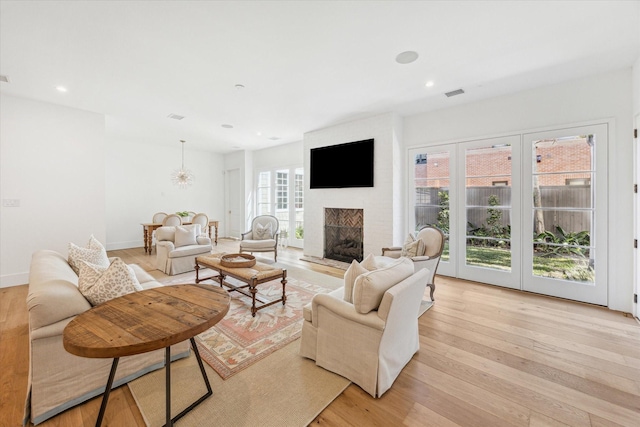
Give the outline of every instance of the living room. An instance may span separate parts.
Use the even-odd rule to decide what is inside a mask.
[[[121,119],[104,111],[70,106],[67,101],[53,102],[51,94],[45,99],[38,93],[49,89],[39,85],[23,93],[12,93],[11,85],[19,86],[21,77],[3,57],[1,74],[10,76],[10,83],[0,83],[1,199],[20,201],[18,206],[1,206],[0,288],[5,288],[27,284],[32,253],[44,248],[66,253],[68,242],[84,243],[92,233],[109,251],[142,247],[141,222],[147,222],[158,209],[173,212],[187,209],[207,213],[210,218],[219,220],[223,237],[240,237],[229,231],[226,201],[225,174],[238,170],[242,192],[242,229],[246,228],[256,212],[253,198],[257,171],[287,166],[309,168],[309,150],[316,147],[372,138],[376,141],[375,187],[368,189],[312,190],[305,185],[304,246],[301,253],[322,257],[323,208],[332,206],[365,209],[365,253],[379,253],[381,246],[402,244],[410,227],[408,152],[411,148],[464,141],[604,121],[610,125],[607,154],[608,180],[602,197],[606,197],[607,306],[611,311],[638,314],[632,297],[638,293],[637,252],[632,250],[630,231],[637,230],[634,200],[630,195],[635,182],[633,128],[637,128],[640,111],[640,29],[630,31],[635,36],[621,50],[636,46],[635,61],[614,66],[603,59],[600,68],[575,73],[588,59],[576,58],[574,63],[560,63],[548,67],[555,78],[540,85],[532,68],[486,84],[496,90],[492,96],[467,102],[451,98],[448,106],[405,115],[391,109],[379,111],[362,104],[361,109],[347,112],[338,120],[321,120],[285,144],[234,149],[228,140],[224,153],[208,150],[195,139],[185,138],[184,164],[195,173],[195,183],[185,191],[170,185],[170,173],[180,165],[179,127],[163,144],[144,134],[148,123],[135,123],[128,134],[114,133]],[[13,42],[4,30],[24,23],[14,23],[7,27],[3,16],[3,48]],[[632,24],[640,21],[638,2],[622,2],[633,4]],[[14,2],[2,2],[2,15],[13,13]],[[512,80],[521,82],[521,89],[513,93],[506,89]],[[184,113],[188,123],[189,112],[160,109],[164,118],[169,113]],[[240,92],[253,90],[249,84]]]

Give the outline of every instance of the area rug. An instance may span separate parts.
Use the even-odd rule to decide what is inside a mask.
[[[227,380],[222,380],[206,363],[205,366],[214,394],[182,418],[177,424],[181,426],[207,426],[212,425],[242,427],[247,426],[256,427],[307,426],[350,384],[349,380],[316,366],[314,361],[298,356],[299,341],[294,341]],[[147,425],[151,427],[163,426],[165,419],[165,372],[161,369],[127,383]],[[206,390],[195,357],[190,357],[173,362],[171,366],[172,380],[172,414],[177,414],[202,395]]]
[[[195,338],[202,357],[223,379],[227,379],[256,362],[300,337],[302,325],[302,307],[308,303],[316,293],[326,293],[342,285],[342,279],[286,265],[277,265],[288,269],[286,289],[287,301],[285,307],[280,303],[261,309],[252,318],[250,310],[251,299],[237,292],[230,292],[231,300],[229,313],[216,325]],[[258,286],[258,294],[270,300],[279,298],[283,289],[278,279]],[[164,284],[195,283],[195,271],[176,276],[168,277],[159,280]],[[200,269],[200,277],[207,277],[216,273],[209,269]],[[228,276],[226,280],[236,285],[241,284]],[[220,286],[214,281],[206,281],[202,283]]]
[[[231,302],[229,312],[218,324],[196,337],[196,341],[202,357],[224,380],[230,377],[300,337],[302,326],[302,308],[318,293],[327,293],[329,289],[292,278],[287,276],[286,293],[286,306],[279,303],[259,310],[255,317],[251,316],[251,298],[236,292],[230,292]],[[282,286],[278,279],[258,286],[258,295],[270,300],[277,300],[282,295]]]

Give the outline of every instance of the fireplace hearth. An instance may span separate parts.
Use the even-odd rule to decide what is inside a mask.
[[[325,208],[325,230],[324,257],[330,259],[351,263],[354,259],[359,262],[363,260],[363,209]]]

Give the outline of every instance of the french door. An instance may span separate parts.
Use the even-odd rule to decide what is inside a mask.
[[[410,209],[409,228],[414,234],[426,225],[434,225],[442,230],[445,235],[445,246],[438,269],[438,273],[447,276],[456,276],[456,263],[457,257],[450,255],[455,252],[456,244],[455,209],[452,213],[450,206],[450,198],[454,191],[457,181],[455,155],[456,145],[452,144],[442,146],[413,149],[409,151],[409,169],[412,175],[409,183],[410,191]]]
[[[415,231],[426,225],[435,225],[445,232],[447,243],[438,274],[602,305],[607,305],[607,270],[606,247],[607,201],[605,196],[607,175],[607,124],[602,124],[492,138],[419,148],[409,149],[410,190],[409,229]]]
[[[272,170],[261,171],[257,174],[256,197],[256,211],[258,215],[267,214],[272,215],[278,218],[280,234],[279,243],[299,248],[303,248],[304,230],[303,224],[304,204],[304,173],[302,168],[281,168]]]
[[[458,277],[513,288],[519,288],[521,243],[519,234],[520,226],[520,167],[520,139],[519,135],[473,141],[458,144],[458,172],[461,178],[458,183],[457,194],[458,218]]]
[[[606,246],[607,240],[607,202],[605,189],[607,184],[607,124],[602,124],[527,134],[523,135],[523,148],[526,153],[523,166],[523,194],[527,195],[523,200],[523,235],[526,243],[523,247],[523,290],[607,306]]]

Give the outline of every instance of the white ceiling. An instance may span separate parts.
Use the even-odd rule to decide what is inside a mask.
[[[106,114],[108,138],[178,146],[181,138],[193,147],[224,153],[242,149],[252,150],[302,140],[303,133],[360,117],[393,111],[403,116],[442,108],[631,66],[640,55],[640,1],[243,1],[0,1],[0,74],[8,76],[10,83],[0,83],[0,92]],[[420,53],[417,62],[402,65],[395,62],[396,55],[409,49]],[[463,87],[465,94],[448,99],[443,93]],[[167,118],[172,112],[186,117],[181,122]],[[58,84],[69,88],[65,94],[55,90]],[[436,83],[430,89],[424,86],[429,79]],[[222,128],[223,123],[234,125],[233,129]]]

